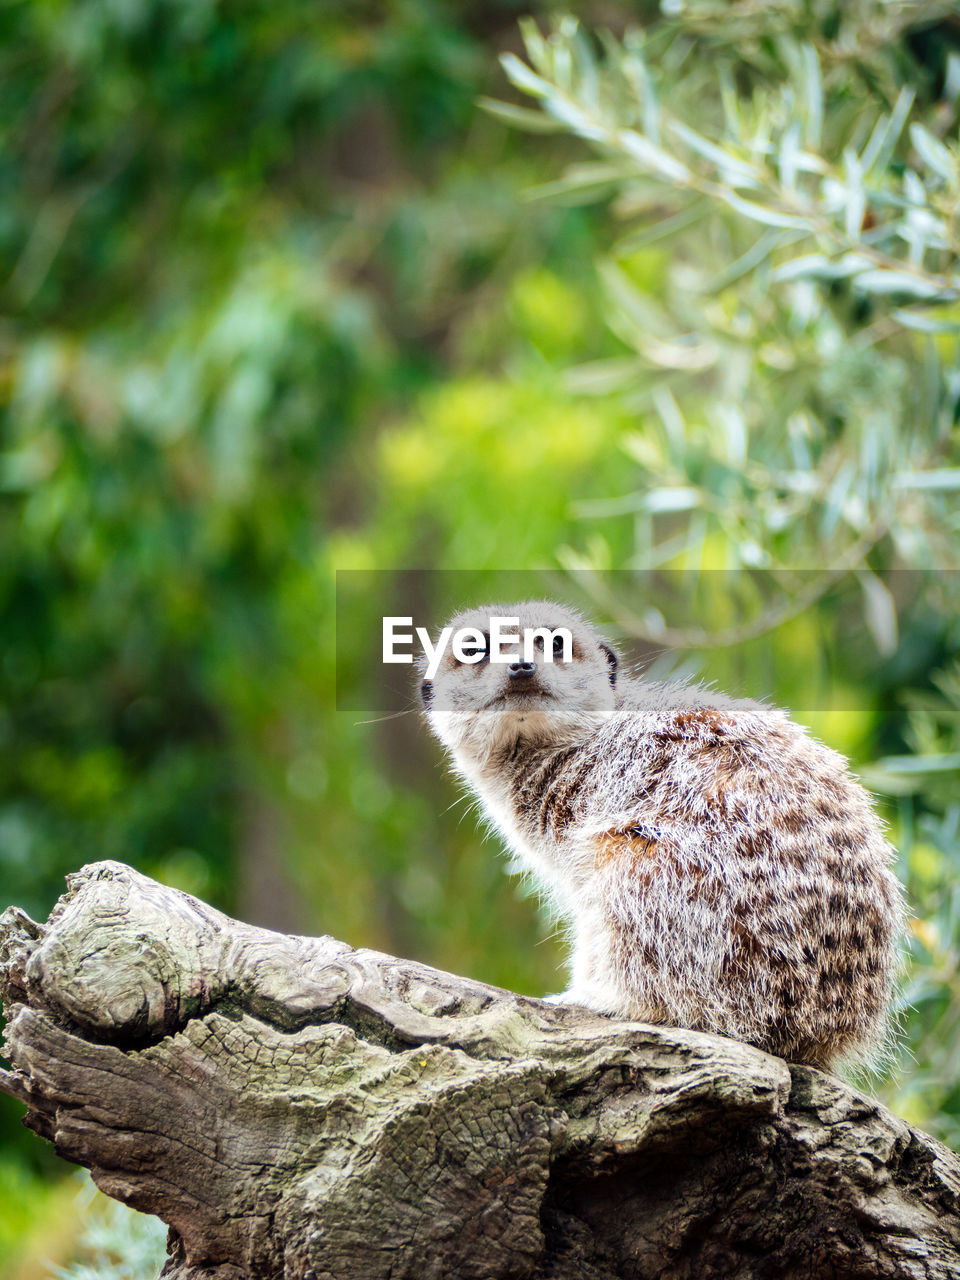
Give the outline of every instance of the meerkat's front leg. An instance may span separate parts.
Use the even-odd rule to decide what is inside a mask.
[[[622,1012],[621,1003],[614,994],[603,958],[609,953],[605,937],[606,932],[599,907],[585,911],[581,908],[572,925],[573,937],[569,960],[570,984],[565,991],[544,998],[553,1003],[576,1005],[599,1013],[615,1015]]]

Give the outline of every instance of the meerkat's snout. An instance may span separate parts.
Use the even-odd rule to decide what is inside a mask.
[[[536,667],[534,661],[518,661],[507,664],[507,675],[511,681],[517,681],[520,688],[520,682],[528,682],[536,673]]]
[[[535,660],[525,659],[504,664],[504,674],[501,680],[501,697],[512,702],[527,698],[542,698],[554,696],[549,683],[550,679],[543,662],[539,663]]]

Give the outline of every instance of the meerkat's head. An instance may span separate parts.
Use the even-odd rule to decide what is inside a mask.
[[[441,634],[446,644],[433,672],[422,671],[421,694],[427,718],[436,735],[461,760],[479,763],[520,740],[556,745],[573,744],[602,723],[614,710],[617,657],[613,649],[600,638],[576,611],[547,600],[477,608],[455,616]],[[519,642],[510,642],[510,635],[519,636]]]

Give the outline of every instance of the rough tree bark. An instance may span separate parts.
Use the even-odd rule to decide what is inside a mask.
[[[611,1020],[534,1000],[326,938],[287,937],[236,922],[181,892],[162,887],[122,864],[105,862],[81,870],[43,927],[13,907],[0,918],[0,982],[11,1071],[0,1074],[0,1087],[27,1104],[26,1122],[68,1159],[86,1165],[106,1193],[164,1219],[171,1227],[166,1277],[189,1280],[253,1277],[319,1280],[672,1277],[960,1277],[960,1159],[838,1080],[722,1038]]]

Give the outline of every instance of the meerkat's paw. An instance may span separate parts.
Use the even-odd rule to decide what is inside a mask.
[[[573,987],[563,992],[549,995],[542,997],[546,1002],[558,1005],[570,1005],[587,1009],[593,1012],[609,1015],[611,1011],[609,1007],[609,1003],[601,998],[598,993],[587,987]]]

